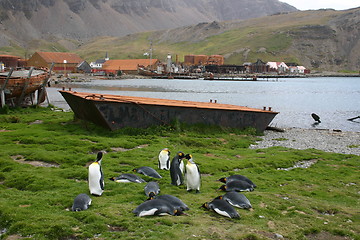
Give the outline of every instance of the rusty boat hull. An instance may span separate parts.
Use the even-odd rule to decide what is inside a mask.
[[[13,71],[10,77],[8,77],[9,72],[0,72],[0,90],[4,90],[5,98],[6,100],[11,99],[17,99],[21,96],[28,96],[36,91],[41,89],[45,82],[49,79],[50,75],[48,71],[43,69],[36,69],[32,70],[27,69],[17,70]],[[29,74],[31,70],[31,75]]]
[[[91,122],[109,129],[114,130],[125,127],[144,128],[155,125],[161,125],[170,124],[175,121],[191,124],[197,124],[216,125],[226,127],[244,129],[242,128],[253,127],[262,133],[278,113],[273,111],[258,109],[226,104],[186,101],[162,99],[99,94],[69,91],[60,91],[60,92],[74,113],[77,118]]]

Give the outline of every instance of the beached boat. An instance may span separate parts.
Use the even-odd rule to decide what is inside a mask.
[[[48,69],[39,69],[32,68],[28,69],[15,70],[8,72],[0,72],[0,88],[1,96],[0,96],[2,104],[6,102],[11,102],[15,105],[19,105],[23,102],[25,98],[29,96],[38,90],[40,91],[45,91],[45,86],[50,76]],[[40,102],[44,101],[45,94],[43,92],[42,96]]]
[[[238,128],[244,128],[251,127],[255,128],[260,132],[264,131],[273,119],[278,113],[270,110],[258,109],[226,104],[221,104],[214,101],[210,102],[199,102],[149,98],[101,94],[87,93],[64,90],[60,92],[74,113],[77,118],[89,121],[109,129],[114,130],[125,127],[143,128],[155,125],[160,125],[171,124],[177,121],[192,124],[200,123],[210,125],[217,125],[225,127]]]

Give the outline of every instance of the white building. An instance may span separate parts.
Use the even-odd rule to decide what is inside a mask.
[[[283,62],[269,62],[268,61],[267,66],[269,66],[269,71],[271,72],[284,73],[289,71],[289,67]]]
[[[104,63],[109,60],[108,54],[106,52],[106,55],[104,59],[98,59],[94,62],[92,62],[90,63],[90,67],[93,69],[102,69]]]
[[[305,72],[306,68],[303,66],[292,66],[294,67],[290,67],[290,73],[295,74],[305,74]]]

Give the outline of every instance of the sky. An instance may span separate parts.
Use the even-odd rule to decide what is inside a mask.
[[[358,7],[360,7],[360,0],[280,0],[281,2],[285,2],[295,7],[300,10],[311,10],[309,9],[315,10],[323,8],[331,8],[337,10],[343,10]]]

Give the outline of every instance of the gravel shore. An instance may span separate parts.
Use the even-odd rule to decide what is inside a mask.
[[[345,154],[349,154],[360,155],[360,132],[341,132],[330,130],[305,129],[293,128],[289,128],[282,132],[267,130],[264,132],[264,136],[261,136],[262,140],[257,142],[257,145],[251,145],[250,148],[253,149],[266,148],[276,146],[281,146],[289,148],[298,149],[307,149],[312,148],[320,150],[327,152],[332,152]]]

